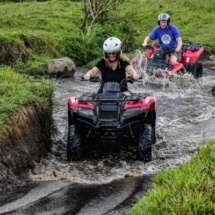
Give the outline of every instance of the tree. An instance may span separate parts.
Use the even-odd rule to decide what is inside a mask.
[[[90,35],[93,28],[96,23],[101,16],[107,12],[112,9],[116,9],[118,0],[83,0],[84,6],[84,10],[85,16],[82,24],[80,28],[81,28],[82,32],[85,32],[86,30],[86,26],[88,17],[90,14],[90,23],[87,30],[86,35],[88,37]]]

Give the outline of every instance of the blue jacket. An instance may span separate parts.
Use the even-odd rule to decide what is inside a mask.
[[[159,42],[158,43],[162,48],[163,50],[176,49],[177,45],[177,40],[175,40],[181,36],[181,34],[176,26],[172,24],[169,24],[167,28],[168,29],[163,29],[159,26],[158,26],[155,28],[153,30],[150,34],[149,37],[151,40],[156,40],[157,38]]]

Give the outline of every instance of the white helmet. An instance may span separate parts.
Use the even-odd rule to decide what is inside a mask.
[[[117,57],[119,57],[122,53],[122,43],[118,38],[114,37],[109,37],[111,38],[106,39],[104,43],[103,44],[103,50],[105,57],[107,57],[107,53],[113,53],[113,52],[117,53]]]

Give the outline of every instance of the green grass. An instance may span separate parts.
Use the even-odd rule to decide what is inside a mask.
[[[42,106],[45,106],[49,104],[54,89],[54,85],[52,83],[42,79],[38,80],[31,80],[26,74],[25,76],[18,74],[8,67],[0,67],[0,127],[1,132],[10,124],[13,116],[17,111],[21,105],[28,104],[38,104]]]
[[[215,142],[212,141],[204,144],[198,155],[193,158],[190,163],[182,164],[178,167],[174,169],[170,169],[164,172],[157,174],[151,188],[144,197],[140,199],[138,203],[128,212],[128,215],[139,215],[143,214],[152,215],[198,215],[202,214],[206,215],[211,215],[215,214]]]
[[[24,52],[28,54],[28,59],[29,65],[27,69],[24,65],[20,68],[20,62],[17,68],[14,61],[11,65],[18,71],[24,73],[35,74],[35,61],[41,65],[41,66],[36,69],[42,74],[43,64],[47,63],[47,59],[58,57],[65,55],[72,57],[79,53],[71,53],[63,51],[68,47],[68,41],[70,41],[74,38],[81,38],[81,32],[79,28],[83,14],[81,11],[82,7],[81,2],[59,1],[49,1],[43,2],[31,1],[33,2],[11,3],[0,3],[0,45],[3,46],[8,43],[12,42],[17,46],[21,53]],[[39,58],[41,62],[37,62]],[[26,60],[21,59],[22,61]]]

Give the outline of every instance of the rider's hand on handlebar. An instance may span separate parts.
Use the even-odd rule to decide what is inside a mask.
[[[176,52],[180,52],[181,49],[180,48],[176,48],[175,51]]]
[[[147,46],[147,43],[144,42],[142,45],[144,48]]]
[[[132,76],[134,78],[132,79],[136,81],[137,80],[139,80],[140,76],[136,74]]]
[[[90,75],[86,74],[85,76],[84,74],[84,80],[90,80]]]

